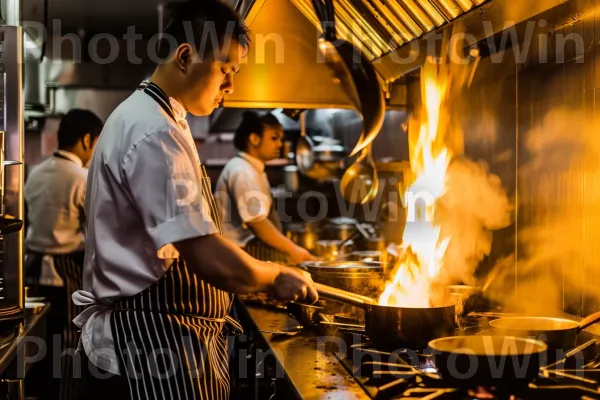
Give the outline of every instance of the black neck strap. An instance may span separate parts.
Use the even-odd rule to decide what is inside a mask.
[[[161,88],[157,85],[153,83],[146,80],[144,81],[138,86],[137,90],[141,90],[148,95],[159,104],[164,111],[176,122],[175,114],[169,100],[169,98]]]
[[[68,157],[56,151],[56,152],[53,153],[53,156],[59,158],[72,162],[76,162],[75,161]]]

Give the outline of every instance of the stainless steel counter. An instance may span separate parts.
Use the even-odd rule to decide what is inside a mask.
[[[276,378],[279,387],[286,386],[300,399],[321,399],[338,400],[365,399],[369,398],[353,378],[338,361],[331,352],[325,353],[324,348],[328,338],[324,337],[319,338],[313,331],[305,329],[295,336],[289,337],[259,332],[259,330],[283,330],[298,325],[297,321],[291,317],[284,311],[277,311],[261,307],[253,306],[237,301],[236,308],[247,335],[251,330],[257,343],[261,343],[269,349],[274,355],[279,373]]]

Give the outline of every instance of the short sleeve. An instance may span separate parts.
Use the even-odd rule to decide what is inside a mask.
[[[270,209],[270,200],[268,196],[260,190],[260,185],[253,170],[249,169],[239,169],[231,172],[229,185],[233,194],[238,211],[241,218],[244,223],[258,222],[268,217]]]
[[[203,196],[203,188],[206,184],[199,171],[199,167],[192,155],[192,151],[176,133],[167,131],[152,134],[140,141],[123,159],[122,169],[132,197],[142,217],[146,230],[152,238],[157,250],[168,244],[192,238],[218,233],[218,229],[211,216],[209,205]]]

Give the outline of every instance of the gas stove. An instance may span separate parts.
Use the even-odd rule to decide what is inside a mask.
[[[577,347],[555,357],[555,361],[546,363],[535,380],[522,387],[485,387],[464,385],[458,388],[447,382],[439,375],[432,358],[426,349],[403,348],[392,351],[384,351],[373,346],[364,331],[357,327],[343,327],[327,324],[333,320],[335,322],[352,323],[345,314],[342,318],[324,315],[320,318],[325,337],[335,336],[336,340],[327,340],[325,348],[354,378],[370,398],[375,399],[508,399],[512,400],[529,399],[600,399],[600,342],[592,335],[586,332],[581,333]],[[460,319],[456,335],[470,335],[485,334],[489,327],[490,316],[485,313],[473,314]]]

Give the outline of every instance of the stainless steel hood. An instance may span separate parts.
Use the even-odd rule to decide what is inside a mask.
[[[591,0],[335,0],[336,23],[339,36],[355,44],[372,60],[387,93],[388,108],[405,104],[406,88],[400,78],[423,65],[429,37],[451,27],[458,22],[464,23],[467,29],[479,41],[504,29],[544,14],[548,21],[548,30],[557,25],[560,18],[569,18],[582,10],[581,4],[596,4]],[[224,106],[238,108],[352,108],[351,104],[319,54],[316,41],[322,30],[309,0],[229,0],[244,15],[252,31],[253,42],[240,74],[236,76],[234,93],[225,99]],[[63,32],[53,32],[53,26],[48,26],[50,36],[83,30],[91,35],[96,32],[122,34],[130,25],[146,34],[156,33],[158,28],[157,0],[130,0],[127,7],[115,6],[116,0],[90,0],[72,7],[68,0],[47,0],[49,20],[60,19]],[[47,40],[46,58],[55,62],[60,58],[61,74],[46,74],[50,82],[57,86],[133,89],[154,65],[150,63],[134,64],[127,60],[126,46],[121,42],[119,58],[110,64],[96,64],[84,56],[81,63],[69,63],[69,47],[58,56],[52,40]],[[143,59],[146,42],[141,40],[139,54]],[[30,3],[38,3],[42,0],[23,0],[23,7],[27,8]],[[420,54],[411,61],[406,62],[416,50]]]
[[[227,107],[256,108],[350,108],[351,104],[339,84],[332,80],[332,75],[326,64],[319,57],[319,51],[317,47],[317,39],[320,33],[289,0],[256,0],[247,17],[247,21],[252,32],[252,44],[239,74],[234,81],[234,93],[225,97],[223,105]]]
[[[399,1],[373,0],[340,0],[334,2],[336,17],[336,27],[341,37],[346,40],[352,42],[358,47],[372,60],[377,59],[420,37],[424,34],[442,26],[489,0],[403,0]],[[313,9],[311,0],[291,0],[296,6],[314,26],[319,26],[318,19]]]
[[[310,0],[256,0],[249,9],[246,18],[252,31],[253,43],[245,65],[236,81],[233,95],[227,96],[224,107],[339,108],[352,108],[350,102],[319,55],[317,41],[322,29]],[[368,58],[374,62],[382,81],[391,81],[378,67],[380,59],[419,37],[449,22],[488,0],[409,0],[397,1],[375,0],[335,0],[336,26],[339,37],[351,42],[365,53]],[[393,88],[383,85],[389,93],[396,92]],[[397,103],[402,103],[402,99],[392,98]],[[384,65],[383,72],[387,72],[389,65]]]

